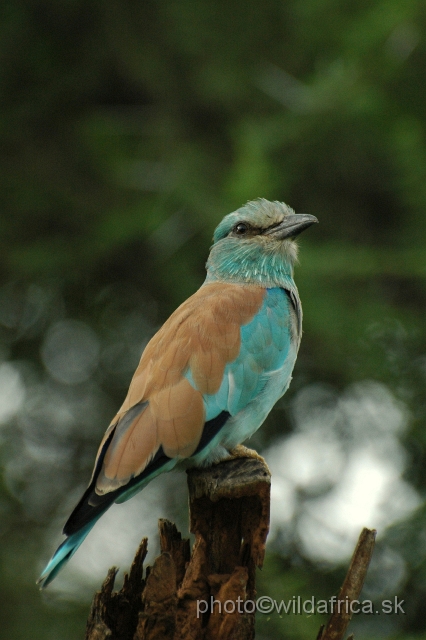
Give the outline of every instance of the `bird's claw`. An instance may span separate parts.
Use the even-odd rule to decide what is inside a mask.
[[[258,460],[266,466],[267,465],[263,457],[254,450],[240,444],[232,449],[228,450],[229,454],[229,459],[244,458],[253,458]]]

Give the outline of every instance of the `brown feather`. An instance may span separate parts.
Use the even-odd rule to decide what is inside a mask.
[[[141,473],[161,445],[168,457],[188,457],[194,453],[200,441],[205,420],[203,394],[214,394],[220,389],[226,364],[237,358],[240,348],[240,328],[251,320],[262,304],[266,292],[263,288],[251,285],[244,286],[218,282],[204,285],[175,311],[148,344],[143,353],[123,405],[112,422],[108,434],[135,404],[148,401],[148,405],[133,421],[123,433],[116,433],[105,456],[103,467],[98,479],[96,491],[100,493],[112,490],[127,483],[130,478]],[[184,375],[189,367],[196,387],[195,390]]]

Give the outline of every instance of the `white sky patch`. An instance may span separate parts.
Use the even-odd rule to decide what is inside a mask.
[[[276,530],[277,525],[289,523],[294,516],[296,505],[296,498],[294,490],[294,486],[292,482],[281,476],[274,478],[271,487],[271,506],[273,507],[271,510],[271,520]]]
[[[0,365],[0,423],[5,423],[16,415],[21,408],[25,398],[25,387],[20,374],[17,368],[13,364],[5,362]]]
[[[305,555],[315,561],[339,562],[350,556],[359,533],[364,526],[379,529],[381,533],[392,524],[409,516],[422,502],[414,488],[401,478],[407,464],[406,453],[398,438],[408,424],[408,411],[383,384],[371,381],[364,381],[351,386],[340,398],[331,394],[329,389],[317,385],[303,389],[296,398],[294,415],[297,423],[296,433],[275,445],[265,456],[270,466],[272,473],[271,539],[292,520]]]
[[[298,531],[307,555],[314,559],[326,560],[333,562],[344,559],[352,553],[354,545],[361,530],[364,526],[378,529],[382,534],[386,527],[408,516],[420,503],[420,499],[414,490],[400,478],[400,470],[393,459],[386,460],[367,449],[354,451],[350,456],[341,479],[330,493],[320,499],[306,502],[303,515],[298,524]]]
[[[283,447],[278,450],[276,455],[272,454],[271,464],[275,466],[280,465],[280,475],[289,480],[297,487],[306,488],[319,483],[326,484],[333,483],[338,480],[344,460],[344,456],[338,442],[334,442],[329,439],[325,439],[322,432],[316,431],[311,434],[305,433],[298,433],[288,439]]]

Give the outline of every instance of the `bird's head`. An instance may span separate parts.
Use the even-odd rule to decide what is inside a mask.
[[[295,214],[293,210],[284,203],[267,201],[263,198],[250,202],[236,211],[224,217],[214,232],[214,241],[207,264],[208,280],[219,280],[257,283],[267,285],[281,285],[283,281],[292,276],[294,263],[297,257],[297,245],[294,238],[305,229],[318,221],[314,216],[306,214]]]

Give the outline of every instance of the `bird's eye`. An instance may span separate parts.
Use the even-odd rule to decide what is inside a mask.
[[[248,225],[244,223],[240,222],[234,228],[234,232],[239,235],[241,235],[247,232],[248,228]]]

